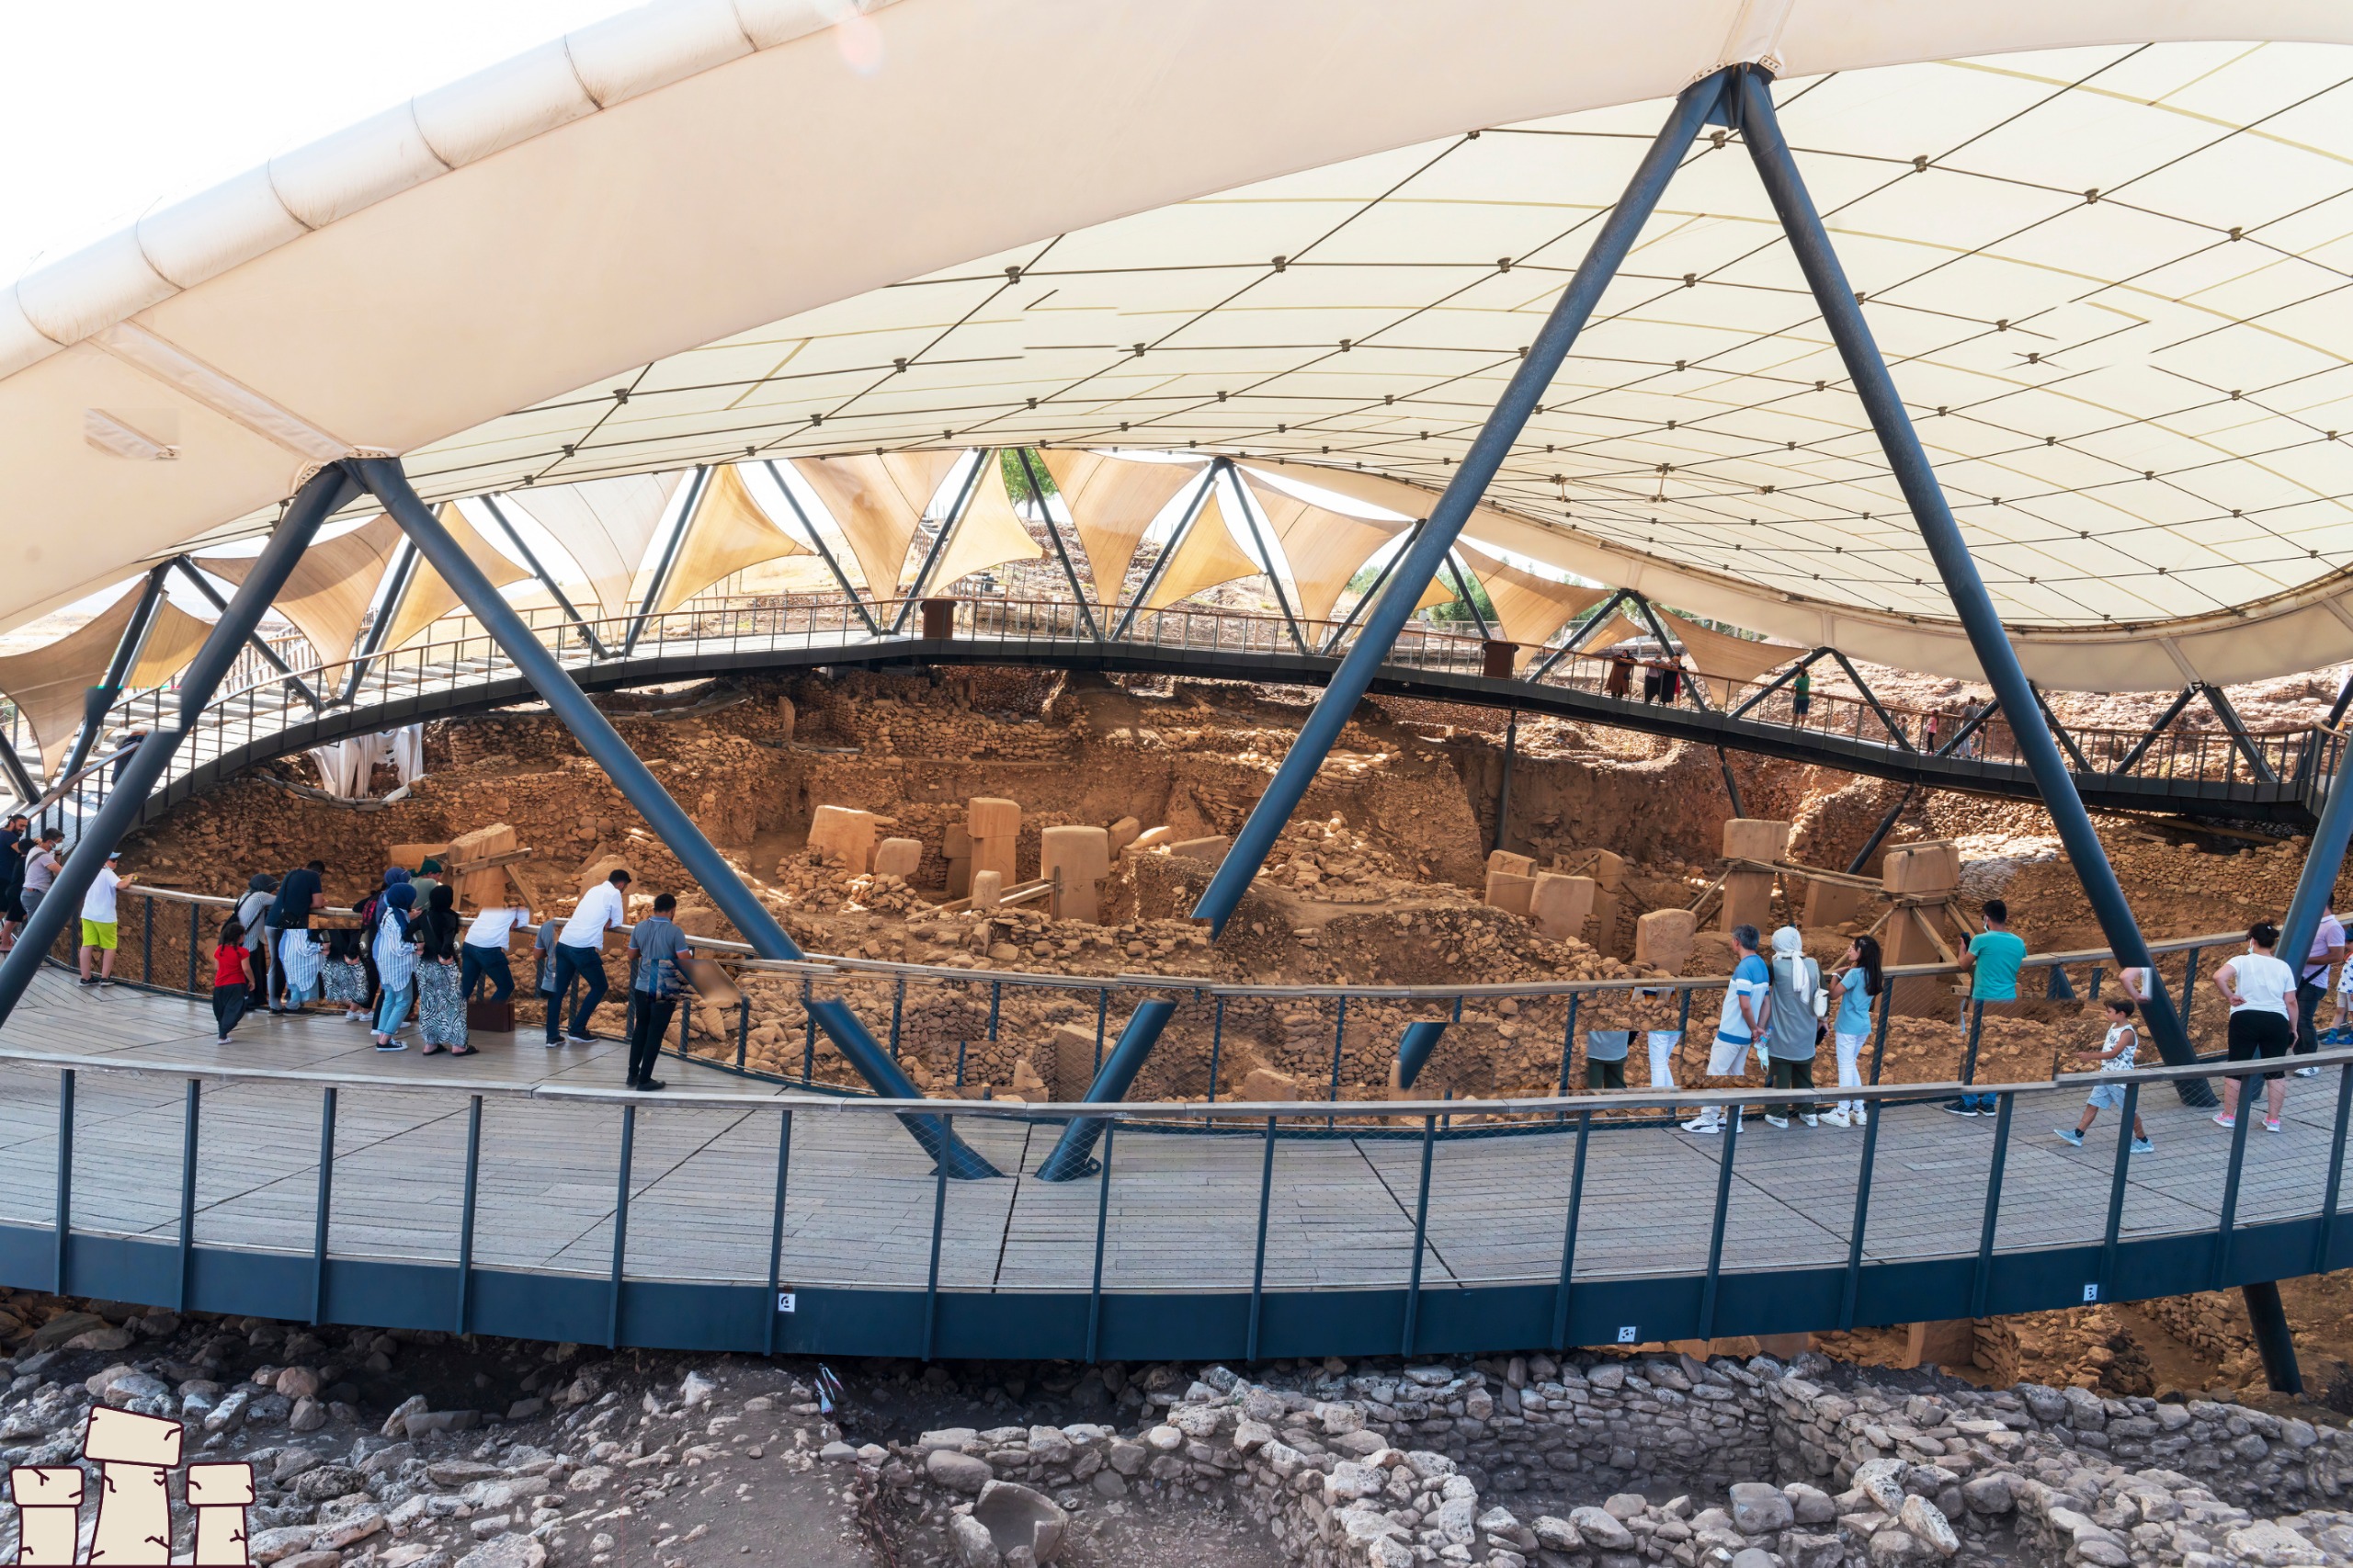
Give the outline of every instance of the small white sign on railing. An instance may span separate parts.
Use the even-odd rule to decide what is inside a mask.
[[[777,1302],[777,1310],[779,1313],[792,1314],[797,1312],[797,1293],[793,1291],[779,1291]]]

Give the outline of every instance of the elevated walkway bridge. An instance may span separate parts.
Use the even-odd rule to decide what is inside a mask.
[[[707,600],[659,616],[584,623],[544,609],[528,614],[534,631],[584,689],[606,691],[722,676],[813,669],[1007,665],[1318,687],[1327,679],[1349,643],[1350,627],[1189,606],[1143,613],[1105,630],[1066,600],[926,600],[931,608],[796,597],[790,600]],[[1609,658],[1563,648],[1528,650],[1415,625],[1399,638],[1371,687],[1376,693],[1548,715],[1933,788],[2039,801],[2008,722],[1992,708],[1976,723],[1882,702],[1855,676],[1860,694],[1816,689],[1801,713],[1784,675],[1770,681],[1685,680],[1679,701],[1612,694]],[[145,806],[143,820],[252,766],[314,746],[429,719],[479,713],[537,700],[536,692],[488,635],[439,635],[394,651],[277,673],[248,653],[239,678],[209,703]],[[2175,723],[2198,692],[2186,689],[2151,730],[2064,728],[2046,711],[2030,719],[2059,737],[2086,806],[2308,830],[2344,742],[2328,725],[2252,733],[2221,702],[2223,728],[2191,730]],[[69,834],[107,798],[116,758],[100,756],[33,803]],[[175,691],[162,687],[126,694],[107,715],[108,732],[156,727],[177,710]]]
[[[849,1092],[847,1068],[812,1047],[804,1076],[743,1071],[740,1040],[695,1042],[663,1095],[628,1093],[617,1042],[546,1051],[532,1038],[480,1037],[481,1055],[455,1062],[381,1055],[332,1017],[257,1017],[218,1047],[181,937],[218,917],[217,902],[125,891],[123,985],[86,989],[52,966],[0,1031],[0,1282],[186,1309],[649,1346],[921,1356],[1164,1358],[1416,1353],[1701,1338],[2005,1313],[2262,1282],[2344,1265],[2353,1249],[2339,1206],[2353,1051],[2305,1058],[2322,1075],[2292,1080],[2281,1130],[2221,1129],[2174,1092],[2212,1065],[2100,1075],[2133,1094],[2079,1149],[2054,1138],[2083,1103],[2082,1075],[1981,1084],[1997,1109],[1959,1119],[1938,1107],[1975,1065],[1976,1040],[1881,1084],[1886,1018],[1908,988],[1949,985],[1947,972],[1902,971],[1883,998],[1862,1128],[1766,1123],[1798,1096],[1758,1089],[1581,1094],[1583,1035],[1626,983],[1468,987],[1474,1003],[1514,994],[1524,1017],[1565,1018],[1557,1092],[1526,1097],[1234,1104],[1216,1097],[1086,1107],[948,1098],[887,1103]],[[1332,1009],[1340,991],[934,969],[818,956],[793,967],[729,956],[738,971],[788,966],[819,994],[853,1001],[879,1034],[894,1004],[935,986],[987,997],[1020,984],[1099,995],[1110,1028],[1143,997],[1206,1010],[1249,999]],[[1000,1175],[953,1180],[893,1120],[914,1105],[944,1120]],[[1104,1122],[1099,1165],[1076,1181],[1040,1179],[1043,1156],[1075,1115]],[[2115,983],[2104,953],[2036,956],[2029,974],[2052,992]],[[2189,980],[2216,937],[2167,945],[2159,960]],[[1712,1018],[1718,980],[1672,983],[1690,1017]],[[1388,988],[1347,994],[1425,1006],[1439,1017],[1453,994]],[[1675,1124],[1711,1108],[1732,1118],[1725,1133],[1696,1136]],[[2133,1109],[2148,1121],[2155,1153],[2126,1153]],[[1685,1083],[1702,1070],[1687,1040],[1675,1060]]]

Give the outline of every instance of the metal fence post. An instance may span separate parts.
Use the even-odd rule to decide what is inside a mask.
[[[1336,1024],[1328,1099],[1335,1104],[1338,1101],[1348,997],[1344,994],[1338,998],[1336,1012]],[[1327,1117],[1327,1130],[1336,1125],[1336,1117]]]
[[[1222,1026],[1226,1002],[1226,998],[1221,994],[1214,1000],[1211,1049],[1210,1060],[1207,1101],[1213,1104],[1217,1096],[1222,1051]]]
[[[1576,1022],[1581,994],[1573,991],[1567,995],[1564,1026],[1562,1040],[1557,1091],[1562,1096],[1568,1095]]]
[[[2208,1289],[2221,1290],[2225,1284],[2234,1239],[2235,1217],[2243,1173],[2244,1157],[2249,1125],[2257,1113],[2256,1097],[2263,1090],[2263,1079],[2252,1076],[2239,1079],[2238,1102],[2232,1130],[2231,1148],[2218,1223]]]
[[[2353,1062],[2340,1069],[2340,1082],[2328,1172],[2318,1234],[2315,1241],[2313,1272],[2321,1273],[2330,1270],[2349,1116],[2353,1118]]]
[[[905,975],[898,976],[895,983],[888,1046],[892,1059],[895,1062],[900,1059],[904,1010],[906,990]],[[748,997],[745,1004],[748,1015]]]
[[[2136,1079],[2125,1085],[2125,1093],[2112,1166],[2111,1182],[2097,1283],[2098,1300],[2108,1301],[2113,1282],[2113,1263],[2120,1241],[2121,1221],[2126,1195],[2132,1130],[2137,1114],[2137,1098],[2141,1085]]]
[[[57,1170],[54,1193],[54,1256],[52,1294],[66,1294],[68,1256],[71,1230],[72,1187],[76,1073],[71,1068],[60,1070]]]
[[[199,949],[200,942],[199,907],[192,903],[188,905],[189,916],[189,933],[187,990],[192,994],[198,991],[199,973]],[[150,895],[151,906],[153,898]]]
[[[1271,1115],[1266,1119],[1251,1297],[1247,1326],[1245,1358],[1252,1363],[1257,1361],[1262,1315],[1263,1287],[1270,1203],[1271,1177],[1276,1145],[1277,1119]]]
[[[1882,983],[1869,1084],[1876,1087],[1881,1082],[1884,1053],[1892,1017],[1895,981],[1884,980]],[[1875,1118],[1881,1107],[1875,1105],[1870,1108]]]
[[[1415,1218],[1415,1243],[1401,1342],[1400,1356],[1412,1357],[1415,1348],[1426,1243],[1427,1211],[1436,1127],[1436,1116],[1425,1116]]]
[[[1997,1095],[1997,1121],[1984,1203],[1980,1243],[1972,1274],[1970,1316],[1984,1317],[1990,1285],[1991,1262],[1996,1237],[1999,1205],[2016,1096],[2015,1090]]]
[[[942,1158],[936,1163],[935,1205],[931,1231],[924,1315],[921,1358],[927,1362],[933,1359],[936,1342],[937,1316],[949,1160]],[[951,1114],[942,1118],[949,1144],[953,1145],[953,1118]]]
[[[1588,1109],[1578,1112],[1578,1126],[1570,1189],[1565,1214],[1561,1264],[1555,1292],[1552,1344],[1555,1349],[1567,1349],[1571,1298],[1588,1140],[1594,1113]]]
[[[781,1117],[764,1316],[764,1354],[775,1354],[781,1278],[781,1254],[784,1232],[793,1119],[793,1110],[789,1105],[781,1109]]]
[[[617,1348],[621,1324],[628,1211],[633,1148],[635,1104],[624,1104],[618,1170],[613,1245],[609,1277],[607,1335],[607,1348]]]
[[[468,1115],[459,1248],[456,1311],[454,1315],[455,1332],[462,1336],[470,1332],[469,1322],[473,1245],[477,1206],[480,1141],[483,1096],[477,1093],[470,1096]]]
[[[178,1263],[175,1312],[187,1312],[192,1260],[201,1080],[191,1077],[186,1085],[178,1233]]]
[[[1117,1120],[1108,1119],[1100,1143],[1098,1197],[1085,1359],[1090,1364],[1097,1360],[1102,1290],[1102,1282],[1108,1219],[1108,1205]]]
[[[1876,1145],[1884,1112],[1881,1103],[1869,1101],[1864,1126],[1865,1135],[1859,1165],[1855,1207],[1850,1230],[1850,1239],[1838,1326],[1842,1333],[1852,1329],[1858,1306],[1861,1260],[1875,1166]]]
[[[323,1322],[325,1296],[338,1089],[328,1085],[323,1091],[318,1171],[314,1201],[314,1227],[310,1323],[315,1325]]]
[[[1711,1226],[1707,1269],[1703,1284],[1697,1338],[1712,1338],[1735,1148],[1743,1119],[1742,1107],[1734,1105],[1723,1124],[1722,1153]]]
[[[801,986],[801,1002],[805,1012],[803,1083],[805,1086],[813,1081],[813,1056],[817,1024],[813,1006],[813,978],[804,974]]]
[[[155,900],[151,896],[142,900],[142,984],[153,984],[153,941]]]

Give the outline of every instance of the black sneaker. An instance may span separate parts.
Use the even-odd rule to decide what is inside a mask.
[[[1976,1117],[1983,1114],[1973,1103],[1964,1100],[1956,1099],[1944,1104],[1941,1108],[1949,1113],[1962,1117]]]
[[[666,1086],[665,1081],[646,1077],[631,1086],[640,1091],[660,1091]]]

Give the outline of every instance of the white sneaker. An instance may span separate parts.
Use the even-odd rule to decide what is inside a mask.
[[[1818,1115],[1810,1113],[1802,1115],[1802,1122],[1809,1128],[1819,1125],[1820,1119]]]
[[[1680,1124],[1683,1131],[1695,1134],[1716,1134],[1721,1132],[1722,1127],[1720,1122],[1703,1115],[1689,1121]]]
[[[1767,1113],[1763,1119],[1768,1126],[1778,1129],[1786,1129],[1789,1125],[1789,1119],[1783,1116]]]
[[[1842,1108],[1823,1114],[1820,1119],[1822,1124],[1836,1128],[1850,1128],[1854,1123],[1847,1110]]]

